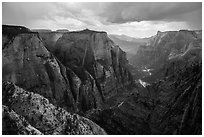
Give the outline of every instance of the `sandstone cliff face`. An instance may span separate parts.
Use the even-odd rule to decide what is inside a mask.
[[[63,37],[61,36],[65,33],[64,32],[60,32],[56,31],[54,32],[39,32],[39,35],[42,39],[42,41],[44,45],[50,52],[54,52],[55,48],[55,45],[57,41],[60,37]]]
[[[13,124],[11,126],[18,127],[11,133],[18,134],[49,134],[47,135],[54,134],[91,134],[107,134],[104,130],[97,125],[91,121],[76,114],[70,114],[65,110],[59,107],[54,106],[54,105],[49,103],[49,100],[45,98],[38,94],[32,92],[28,92],[10,82],[3,82],[3,104],[7,105],[10,110],[6,109],[4,111],[5,115],[4,118],[5,122],[9,120],[15,124],[9,123],[5,123],[3,127],[3,133],[7,134],[11,134],[10,130],[12,130],[10,126],[7,124]]]
[[[69,111],[81,113],[88,111],[95,108],[102,108],[106,100],[112,96],[117,94],[118,90],[132,83],[131,75],[128,68],[128,62],[126,58],[126,54],[108,38],[106,33],[87,30],[76,32],[70,32],[66,33],[58,32],[31,32],[28,28],[20,29],[17,27],[3,26],[4,29],[3,34],[3,81],[10,81],[23,88],[26,90],[40,94],[49,99],[54,104],[64,108]]]
[[[117,93],[117,89],[121,87],[125,86],[131,83],[131,76],[127,66],[128,62],[126,58],[126,54],[117,46],[110,40],[105,32],[99,32],[88,30],[84,30],[79,32],[74,32],[64,33],[62,37],[57,40],[53,54],[61,61],[63,65],[73,70],[76,75],[81,81],[77,88],[74,88],[80,91],[74,91],[81,93],[75,98],[81,98],[79,104],[82,107],[84,107],[83,110],[88,110],[91,108],[100,108],[101,104],[108,98],[112,96]],[[52,49],[52,45],[51,48],[48,44],[47,48],[51,51]],[[90,100],[91,97],[94,100]]]
[[[23,33],[11,36],[10,35],[8,39],[8,34],[3,32],[3,36],[6,40],[2,44],[4,45],[2,55],[3,59],[2,65],[3,77],[3,81],[10,81],[27,90],[38,93],[44,96],[49,99],[52,103],[56,104],[70,110],[71,111],[75,109],[74,99],[73,98],[70,87],[69,82],[66,76],[66,70],[63,65],[62,66],[58,60],[45,48],[38,34],[37,33],[23,32]],[[16,32],[13,29],[12,32]]]

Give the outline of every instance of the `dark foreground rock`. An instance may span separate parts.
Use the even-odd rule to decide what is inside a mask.
[[[76,114],[70,114],[65,110],[59,107],[53,106],[55,105],[50,104],[48,100],[40,95],[32,92],[28,92],[10,82],[3,82],[3,104],[9,107],[3,107],[3,118],[4,122],[3,127],[3,133],[6,134],[41,134],[41,133],[50,135],[51,134],[88,134],[86,135],[95,134],[107,134],[104,130],[90,120],[86,118],[80,116]]]
[[[3,105],[2,108],[2,134],[5,135],[21,135],[19,134],[28,135],[42,135],[42,133],[38,130],[32,126],[26,121],[24,117],[20,116],[17,114],[12,110],[6,106]]]

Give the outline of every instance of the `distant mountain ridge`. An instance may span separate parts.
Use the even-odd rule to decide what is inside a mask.
[[[127,57],[128,59],[134,55],[137,51],[140,45],[144,45],[148,42],[148,38],[134,38],[129,36],[123,35],[116,35],[110,34],[108,35],[116,44],[120,45],[121,48],[127,53]]]
[[[147,42],[145,41],[149,39],[147,38],[141,38],[128,36],[123,34],[121,35],[113,34],[109,34],[110,37],[114,37],[122,40],[129,41],[142,42]]]
[[[201,54],[202,48],[202,31],[196,30],[196,31],[182,30],[178,31],[170,31],[162,32],[158,31],[156,35],[150,37],[146,45],[140,46],[136,54],[129,59],[130,63],[134,65],[136,67],[141,70],[145,68],[145,67],[149,69],[155,70],[159,71],[154,73],[160,73],[158,74],[163,75],[161,69],[166,70],[164,69],[168,66],[172,66],[169,64],[176,64],[176,62],[183,62],[183,65],[184,64],[188,62],[193,62],[193,60],[201,60],[202,52]],[[182,64],[182,63],[177,63],[181,65]]]
[[[54,31],[50,29],[31,29],[31,31],[36,32],[42,33],[45,32],[43,33],[50,32],[61,32],[66,33],[64,32],[69,32],[69,30],[67,29],[58,29],[55,31]]]

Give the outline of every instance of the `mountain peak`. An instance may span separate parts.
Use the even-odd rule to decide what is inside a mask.
[[[157,31],[157,34],[161,34],[162,32],[161,31]]]
[[[104,31],[99,31],[91,30],[87,28],[86,29],[79,31],[72,31],[68,33],[91,33],[89,34],[94,33],[103,33],[108,34]]]
[[[29,29],[23,26],[18,26],[6,25],[2,25],[2,34],[4,35],[8,35],[8,37],[12,37],[22,33],[36,33],[34,32],[33,32]]]

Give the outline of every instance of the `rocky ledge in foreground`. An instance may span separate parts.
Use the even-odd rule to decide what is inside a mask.
[[[3,121],[3,134],[35,134],[60,135],[73,134],[71,135],[78,134],[88,135],[95,134],[106,134],[106,132],[99,126],[88,119],[80,116],[76,114],[71,114],[65,110],[59,107],[53,106],[55,105],[50,104],[48,100],[40,95],[32,92],[28,92],[18,87],[14,84],[10,82],[3,82],[3,106]]]

